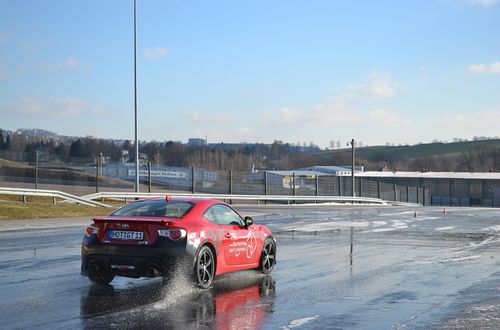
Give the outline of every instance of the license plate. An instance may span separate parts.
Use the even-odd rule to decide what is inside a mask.
[[[109,235],[110,239],[125,240],[143,240],[143,232],[131,231],[120,231],[112,230],[114,231],[110,231]]]

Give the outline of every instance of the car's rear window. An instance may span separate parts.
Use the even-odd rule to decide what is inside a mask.
[[[111,214],[113,216],[148,216],[161,217],[182,218],[190,211],[194,204],[190,202],[178,201],[167,201],[164,199],[160,200],[147,200],[130,203],[122,207]]]

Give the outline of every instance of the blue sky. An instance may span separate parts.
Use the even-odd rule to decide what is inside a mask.
[[[500,0],[354,1],[186,1],[137,0],[138,32],[139,138],[143,140],[186,140],[190,137],[208,137],[209,142],[270,142],[278,140],[294,143],[313,142],[326,148],[332,140],[344,143],[353,138],[367,145],[429,142],[435,139],[444,140],[500,135]],[[0,14],[0,129],[43,128],[61,134],[134,139],[133,69],[133,1],[19,0],[3,2]]]

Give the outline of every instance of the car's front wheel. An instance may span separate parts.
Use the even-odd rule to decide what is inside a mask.
[[[88,264],[87,272],[88,274],[88,278],[93,282],[100,285],[107,285],[114,279],[115,275],[105,270],[98,262],[92,261]]]
[[[213,253],[209,246],[204,245],[199,251],[196,258],[195,273],[194,275],[196,284],[201,288],[205,289],[209,288],[212,284],[214,279],[215,273],[215,258]]]
[[[270,238],[269,238],[264,241],[264,243],[263,250],[261,256],[260,265],[260,269],[262,273],[267,274],[271,273],[275,265],[276,261],[276,244],[274,240]]]

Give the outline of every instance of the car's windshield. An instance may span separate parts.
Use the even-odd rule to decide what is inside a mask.
[[[190,202],[178,201],[167,201],[164,199],[160,200],[147,200],[135,202],[126,205],[112,213],[111,216],[146,216],[163,217],[182,218],[190,211],[194,204]]]

